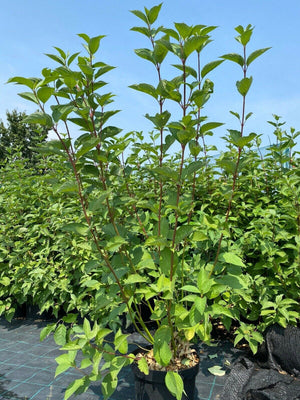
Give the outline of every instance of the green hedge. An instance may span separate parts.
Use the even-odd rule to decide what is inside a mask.
[[[18,304],[29,303],[38,305],[41,311],[50,310],[57,316],[60,310],[88,315],[91,319],[106,318],[109,324],[110,317],[121,309],[113,309],[106,294],[106,290],[112,283],[106,273],[99,269],[96,252],[86,238],[69,231],[66,227],[83,221],[74,187],[67,182],[72,181],[71,172],[66,163],[58,159],[48,159],[40,164],[40,172],[26,168],[23,160],[12,161],[0,170],[0,258],[0,313],[11,319]],[[241,163],[239,180],[228,223],[225,229],[219,261],[216,267],[216,274],[220,276],[220,282],[228,285],[228,290],[220,298],[212,296],[210,301],[232,305],[237,320],[248,326],[259,325],[262,332],[269,324],[278,323],[285,326],[289,323],[296,324],[299,319],[300,253],[300,167],[299,158],[294,159],[291,165],[286,168],[286,159],[279,147],[274,147],[265,158],[261,158],[257,150],[249,150],[244,153]],[[214,262],[221,228],[223,226],[228,199],[232,185],[232,179],[228,171],[230,159],[235,157],[235,150],[229,149],[215,161],[208,164],[198,176],[196,185],[195,202],[197,209],[197,218],[191,221],[197,231],[193,239],[197,242],[195,253],[186,255],[193,258],[196,272],[200,264]],[[148,171],[140,167],[131,176],[137,189],[149,192],[150,200],[155,204],[155,189],[145,187],[143,178]],[[98,206],[98,222],[104,233],[110,229],[99,205],[99,194],[96,190],[90,206],[94,213]],[[124,188],[120,186],[120,197],[115,198],[114,209],[118,209],[117,201],[122,201]],[[149,211],[149,203],[143,212],[140,206],[140,217],[145,219]],[[231,318],[224,316],[223,322],[229,330],[231,323]],[[115,186],[118,186],[118,171],[111,171],[112,177],[115,173]],[[225,259],[236,254],[243,263],[236,259]],[[226,283],[222,277],[226,267],[226,273]],[[282,140],[282,150],[286,145],[286,140]],[[195,280],[191,274],[191,284]],[[122,262],[116,257],[115,262]]]

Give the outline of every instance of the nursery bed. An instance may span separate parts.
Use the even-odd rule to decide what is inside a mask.
[[[48,322],[36,320],[13,320],[10,324],[4,319],[0,319],[0,399],[21,400],[63,400],[65,389],[72,380],[82,376],[74,370],[65,372],[54,379],[56,365],[55,358],[61,353],[51,336],[42,342],[39,341],[40,332]],[[242,352],[234,349],[230,342],[222,342],[212,347],[201,345],[199,349],[201,358],[200,370],[196,380],[196,400],[221,400],[220,395],[226,378],[209,374],[208,368],[218,364],[226,370],[225,361],[232,363]],[[111,400],[134,400],[134,383],[130,367],[124,369],[119,376],[119,385]],[[71,399],[84,400],[102,400],[100,384],[93,384],[86,393],[76,396],[72,396]],[[141,339],[137,334],[133,334],[132,339],[136,344]]]

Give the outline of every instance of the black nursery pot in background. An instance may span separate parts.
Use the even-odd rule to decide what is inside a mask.
[[[148,375],[146,375],[139,370],[138,365],[134,362],[131,366],[134,374],[135,382],[135,400],[176,400],[176,398],[170,393],[165,384],[166,371],[158,371],[150,370]],[[183,380],[184,386],[184,390],[186,394],[183,393],[182,400],[194,400],[195,394],[195,382],[196,376],[199,370],[199,362],[196,366],[178,371]],[[140,348],[137,350],[132,353],[136,354],[140,352]]]

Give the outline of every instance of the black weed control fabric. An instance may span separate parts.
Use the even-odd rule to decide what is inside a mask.
[[[233,365],[232,369],[225,383],[223,391],[221,395],[221,400],[300,400],[300,329],[295,327],[289,327],[285,329],[278,326],[274,326],[267,331],[264,343],[253,360],[241,356]]]

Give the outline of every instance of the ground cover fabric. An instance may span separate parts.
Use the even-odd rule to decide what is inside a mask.
[[[249,358],[242,356],[234,363],[226,381],[221,396],[222,400],[300,400],[300,328],[294,327],[288,327],[285,329],[279,326],[273,326],[266,332],[265,341],[259,350],[256,356]]]

